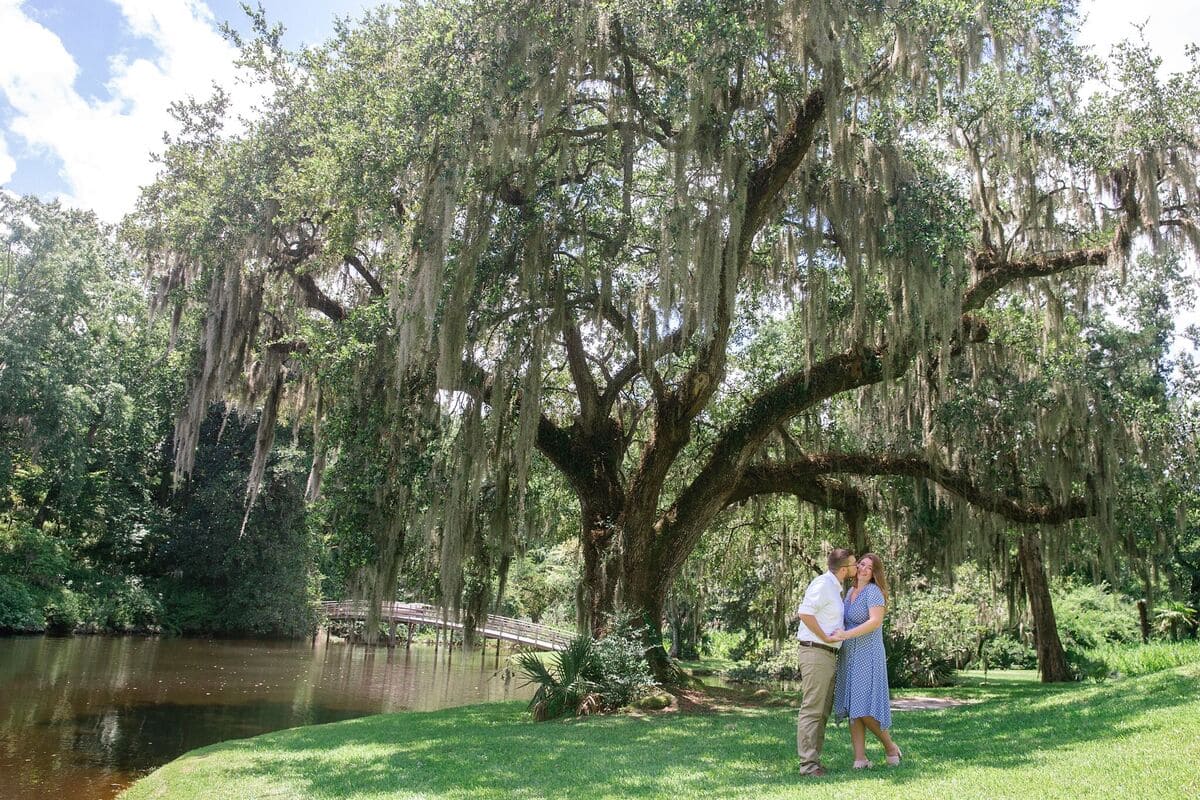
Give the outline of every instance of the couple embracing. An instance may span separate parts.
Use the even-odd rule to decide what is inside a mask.
[[[826,725],[831,712],[839,719],[849,718],[855,770],[872,766],[866,755],[866,731],[871,731],[884,747],[887,764],[898,766],[902,753],[890,737],[891,717],[885,653],[881,628],[888,598],[888,589],[882,563],[877,555],[869,553],[856,560],[852,552],[838,547],[828,555],[828,571],[812,580],[798,609],[799,664],[803,697],[797,720],[797,747],[802,775],[820,776],[826,773],[819,760],[824,741]],[[851,588],[843,595],[843,586],[848,579]]]

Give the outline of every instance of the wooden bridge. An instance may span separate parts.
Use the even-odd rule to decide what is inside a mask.
[[[572,632],[523,620],[494,615],[489,615],[483,625],[475,628],[475,635],[485,639],[495,639],[498,647],[501,640],[541,650],[562,651],[576,635]],[[389,624],[390,645],[396,644],[397,625],[407,625],[407,642],[411,642],[414,628],[420,626],[431,626],[447,633],[447,642],[452,631],[463,631],[464,625],[447,609],[426,604],[387,602],[380,605],[379,620]],[[344,601],[340,602],[324,602],[320,605],[325,616],[329,621],[365,621],[371,609],[366,601]]]

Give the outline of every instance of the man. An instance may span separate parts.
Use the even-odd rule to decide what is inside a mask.
[[[819,760],[824,741],[827,722],[833,705],[837,658],[841,642],[830,637],[843,628],[843,610],[842,593],[843,583],[857,572],[856,559],[848,549],[836,548],[830,552],[827,561],[828,571],[814,579],[809,585],[795,617],[800,623],[797,636],[799,643],[799,663],[803,696],[797,720],[797,748],[802,774],[816,777],[826,774]]]

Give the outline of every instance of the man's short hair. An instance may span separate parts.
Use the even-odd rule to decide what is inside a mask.
[[[830,571],[834,571],[843,566],[847,559],[852,557],[852,553],[848,549],[842,548],[835,548],[830,552],[827,560],[827,564]]]

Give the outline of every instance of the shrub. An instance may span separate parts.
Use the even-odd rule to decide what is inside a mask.
[[[1167,636],[1174,641],[1179,641],[1190,632],[1195,632],[1197,628],[1197,610],[1178,600],[1171,600],[1163,602],[1155,613],[1155,630],[1161,635]]]
[[[889,685],[893,687],[930,687],[948,685],[952,680],[956,665],[954,660],[922,648],[911,638],[903,633],[885,630],[886,661]]]
[[[732,652],[742,639],[741,635],[736,632],[714,628],[707,631],[701,649],[702,655],[718,658],[728,658],[732,660],[738,660],[732,657]]]
[[[593,642],[594,673],[592,677],[597,686],[605,708],[614,709],[628,704],[637,697],[656,685],[646,660],[643,645],[633,633],[624,629],[619,629],[612,634]]]
[[[537,688],[529,706],[535,720],[553,719],[569,713],[580,715],[615,709],[628,703],[655,687],[643,650],[636,638],[627,631],[622,630],[600,640],[593,640],[586,635],[575,638],[565,650],[550,656],[548,666],[540,653],[528,652],[517,655],[517,664],[530,683],[536,684]]]
[[[540,654],[535,652],[520,653],[516,661],[528,680],[538,686],[528,706],[535,720],[539,721],[556,718],[569,713],[582,713],[585,708],[585,700],[596,694],[596,685],[586,676],[591,670],[594,655],[592,649],[593,641],[587,636],[580,636],[573,640],[563,651],[551,656],[549,667],[544,663]]]
[[[911,592],[895,600],[885,617],[884,634],[887,657],[889,683],[895,687],[944,685],[949,683],[955,669],[969,660],[983,631],[979,624],[976,604],[968,598],[940,588]]]
[[[1066,651],[1094,648],[1105,643],[1135,643],[1140,637],[1136,605],[1126,598],[1108,591],[1105,585],[1083,585],[1055,580],[1052,584],[1051,591],[1058,631]]]
[[[1079,649],[1067,649],[1065,653],[1066,663],[1072,674],[1073,679],[1077,681],[1088,680],[1102,681],[1109,677],[1110,671],[1106,662],[1093,656],[1092,651]]]
[[[1189,664],[1200,663],[1200,642],[1153,642],[1149,644],[1124,645],[1106,644],[1085,652],[1091,660],[1103,664],[1105,674],[1132,676],[1147,674]]]
[[[22,520],[0,520],[0,629],[29,632],[45,630],[60,632],[111,630],[120,631],[154,629],[161,613],[158,601],[135,577],[124,577],[98,568],[73,553],[60,537],[64,531],[50,524],[40,529]]]
[[[137,577],[129,577],[124,579],[98,582],[95,593],[98,597],[94,611],[94,621],[97,626],[113,631],[149,631],[157,629],[163,610],[161,604],[142,584]]]
[[[209,634],[213,632],[213,621],[220,619],[220,605],[217,599],[207,592],[197,588],[182,586],[174,582],[164,584],[162,625],[165,629],[174,634]]]
[[[747,630],[741,638],[728,647],[727,654],[730,659],[736,661],[742,661],[749,655],[753,654],[758,645],[758,637],[756,632],[752,630]]]
[[[87,617],[87,598],[66,587],[60,586],[48,591],[43,602],[43,611],[46,622],[46,629],[57,632],[70,632],[81,626]]]
[[[34,632],[44,630],[46,623],[41,607],[27,585],[17,578],[0,574],[0,630],[20,632]]]
[[[990,669],[1037,669],[1037,655],[1034,649],[1010,635],[1000,634],[984,642],[980,649],[980,657],[970,665],[978,669],[985,666]]]
[[[730,681],[750,683],[764,683],[778,681],[798,680],[800,678],[795,647],[784,647],[777,653],[765,648],[753,653],[749,661],[738,665],[727,672],[726,676]]]

